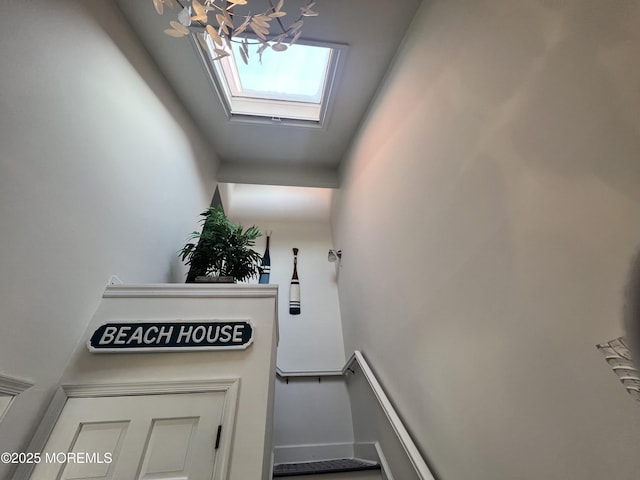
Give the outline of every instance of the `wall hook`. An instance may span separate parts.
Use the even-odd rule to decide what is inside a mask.
[[[343,251],[339,250],[330,249],[328,253],[328,260],[329,262],[333,262],[340,261],[342,256],[342,252]]]

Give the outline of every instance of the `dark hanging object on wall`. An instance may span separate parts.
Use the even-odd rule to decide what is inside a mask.
[[[267,232],[266,242],[266,246],[264,254],[262,260],[260,270],[261,271],[259,279],[259,284],[268,284],[270,277],[270,253],[269,249],[271,232]]]
[[[294,260],[294,265],[292,278],[290,288],[290,315],[298,315],[301,313],[300,288],[297,270],[297,256],[299,249],[297,248],[293,248]]]

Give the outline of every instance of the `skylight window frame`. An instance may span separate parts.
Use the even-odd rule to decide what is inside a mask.
[[[203,48],[197,35],[202,35],[202,31],[193,31],[191,35],[192,44],[202,61],[206,73],[227,117],[231,122],[268,124],[325,128],[333,106],[335,82],[342,70],[347,48],[344,44],[304,39],[299,39],[296,44],[328,48],[332,50],[325,75],[325,82],[320,102],[317,107],[318,119],[314,120],[295,118],[298,111],[303,111],[310,108],[311,102],[282,101],[251,98],[244,100],[239,96],[233,98],[233,103],[240,103],[247,102],[256,110],[256,114],[235,113],[231,101],[232,94],[223,75],[218,74],[223,67],[217,65],[220,61],[212,61],[206,49]],[[275,103],[286,104],[286,108],[290,110],[289,114],[279,115],[270,113],[269,108]],[[279,52],[266,51],[263,55],[278,55]],[[257,58],[251,57],[249,61],[257,61]]]
[[[255,97],[242,92],[240,75],[236,65],[235,56],[231,55],[213,63],[215,74],[222,88],[229,111],[233,115],[245,115],[255,117],[285,118],[289,120],[308,121],[320,121],[322,103],[333,52],[332,48],[323,83],[323,93],[319,103],[306,102],[291,100],[283,100],[276,98]],[[279,55],[279,52],[266,52],[265,54]],[[310,116],[310,112],[314,114],[314,118],[304,118]],[[229,83],[230,78],[235,86]],[[241,113],[250,111],[254,113]],[[251,60],[257,61],[256,57]]]

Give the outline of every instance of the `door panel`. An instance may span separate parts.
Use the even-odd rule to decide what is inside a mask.
[[[191,418],[154,420],[150,430],[143,458],[140,478],[144,480],[153,480],[165,478],[171,473],[171,478],[185,478],[185,466],[189,464],[189,446],[192,442],[198,426],[198,417],[189,417]]]
[[[85,398],[69,398],[42,453],[42,461],[34,470],[31,480],[137,479],[142,480],[196,480],[212,478],[215,458],[215,439],[218,425],[221,424],[225,392],[209,392],[205,393]],[[53,454],[75,452],[77,458],[83,457],[83,462],[71,461],[67,464],[46,461]],[[106,463],[105,454],[112,454],[113,461]],[[63,459],[58,455],[57,460]]]
[[[96,452],[102,461],[103,454],[110,451],[117,459],[129,422],[102,422],[100,423],[85,423],[80,425],[78,433],[71,445],[69,451],[77,454],[81,452]],[[61,477],[70,480],[99,479],[111,479],[113,474],[112,463],[99,463],[97,457],[95,462],[87,463],[75,463],[67,464]]]

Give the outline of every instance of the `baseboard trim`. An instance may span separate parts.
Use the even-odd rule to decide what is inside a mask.
[[[370,461],[378,463],[380,466],[383,480],[394,480],[390,467],[379,442],[358,442],[354,443],[354,454],[356,458]]]
[[[354,457],[365,460],[378,463],[379,458],[378,453],[375,447],[376,442],[357,442],[353,444],[354,453]]]
[[[380,464],[382,473],[383,480],[394,480],[390,467],[384,454],[379,443],[380,442],[375,442],[374,446],[376,450],[378,457],[378,463]]]
[[[335,459],[342,458],[354,458],[354,447],[353,443],[328,443],[325,444],[289,445],[283,446],[274,446],[274,464],[289,463],[295,463]]]

